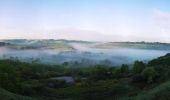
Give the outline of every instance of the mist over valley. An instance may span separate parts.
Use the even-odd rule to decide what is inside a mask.
[[[166,54],[169,53],[170,49],[170,44],[165,43],[161,43],[155,42],[156,43],[142,42],[95,42],[85,41],[63,40],[31,40],[21,39],[18,39],[14,40],[1,40],[0,45],[0,58],[3,59],[17,59],[23,61],[30,62],[34,62],[48,64],[59,64],[70,63],[69,67],[70,66],[74,67],[76,62],[77,66],[85,67],[96,64],[116,65],[127,64],[132,64],[134,61],[139,60],[146,62],[152,59]]]

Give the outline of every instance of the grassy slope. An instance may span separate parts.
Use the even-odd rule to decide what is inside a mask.
[[[170,44],[165,44],[161,43],[163,44],[159,43],[160,44],[156,43],[142,43],[138,42],[140,43],[130,42],[129,43],[123,42],[109,42],[107,43],[100,44],[93,46],[96,48],[110,49],[117,48],[129,48],[140,49],[144,49],[159,50],[169,50],[170,48]]]
[[[12,93],[0,88],[0,100],[37,100],[29,97],[23,96],[22,96]]]
[[[15,49],[38,49],[42,48],[57,49],[61,49],[72,50],[73,48],[64,41],[50,40],[7,40],[3,42],[11,44],[8,46],[7,47]]]

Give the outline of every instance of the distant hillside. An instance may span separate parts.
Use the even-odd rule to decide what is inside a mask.
[[[144,49],[148,49],[163,50],[170,50],[170,44],[166,43],[152,42],[154,43],[150,42],[106,42],[108,43],[103,43],[95,45],[94,48],[110,49],[113,48],[129,48]]]
[[[0,46],[6,46],[11,44],[4,42],[0,42]]]
[[[28,40],[22,39],[24,40],[20,39],[22,40],[18,39],[20,40],[5,40],[3,41],[12,45],[7,46],[10,48],[17,49],[59,49],[66,50],[70,50],[75,49],[69,45],[64,41],[56,40]]]
[[[169,43],[151,42],[97,42],[74,40],[69,40],[61,39],[57,40],[51,39],[38,39],[34,40],[20,39],[15,39],[11,40],[2,40],[4,41],[0,42],[0,46],[5,46],[14,49],[55,49],[63,51],[69,51],[76,50],[76,48],[72,45],[71,45],[72,43],[77,44],[84,46],[89,46],[90,48],[103,49],[109,49],[122,48],[126,48],[143,49],[161,50],[170,50],[170,45]]]

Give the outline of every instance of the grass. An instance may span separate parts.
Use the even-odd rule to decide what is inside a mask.
[[[0,100],[37,100],[32,98],[31,97],[23,96],[12,93],[0,88]]]

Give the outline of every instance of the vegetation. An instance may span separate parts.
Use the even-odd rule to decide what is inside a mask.
[[[70,67],[65,66],[68,64],[58,65],[48,65],[42,64],[21,62],[17,60],[0,60],[0,98],[4,100],[170,100],[170,54],[166,55],[150,61],[148,63],[144,63],[141,61],[135,61],[132,67],[125,64],[121,66],[114,66],[98,65],[87,67],[80,68],[78,67]]]
[[[23,96],[12,93],[0,88],[0,96],[1,100],[37,100],[30,97],[24,96]]]

